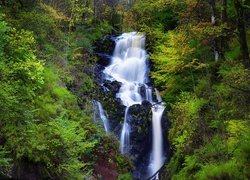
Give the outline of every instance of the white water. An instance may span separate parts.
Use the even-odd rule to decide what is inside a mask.
[[[111,64],[105,68],[104,72],[107,76],[106,78],[110,80],[115,80],[122,83],[118,93],[117,92],[116,97],[121,99],[123,105],[127,107],[125,111],[124,121],[121,134],[120,143],[120,149],[123,154],[129,152],[130,142],[130,131],[131,127],[128,121],[128,108],[135,104],[141,104],[143,99],[140,93],[140,89],[141,85],[145,84],[147,80],[147,68],[146,59],[147,61],[146,52],[144,49],[145,40],[145,36],[141,34],[134,32],[129,33],[125,33],[119,37],[117,39],[115,48]]]
[[[155,91],[158,103],[161,103],[162,101],[162,99],[159,93],[159,92],[155,87]]]
[[[214,58],[216,62],[218,61],[219,57],[219,52],[215,50],[214,53]]]
[[[130,146],[130,127],[128,121],[128,112],[129,108],[127,107],[125,111],[124,122],[121,135],[121,143],[120,147],[122,155],[123,154],[129,152]]]
[[[159,170],[162,166],[164,162],[165,158],[164,159],[163,144],[163,140],[161,122],[162,116],[165,109],[165,107],[162,102],[162,99],[157,89],[155,89],[157,99],[159,104],[156,104],[152,106],[152,117],[153,141],[152,154],[152,158],[150,166],[149,166],[151,174],[152,175]]]
[[[148,80],[147,54],[145,50],[145,36],[141,34],[134,32],[129,33],[125,33],[118,37],[116,41],[116,44],[111,64],[102,71],[106,74],[106,79],[113,81],[115,80],[122,83],[118,93],[117,92],[116,97],[121,99],[122,104],[126,107],[124,118],[124,122],[122,128],[120,140],[120,149],[122,154],[129,153],[130,147],[130,134],[131,128],[129,122],[129,107],[135,104],[141,104],[144,99],[140,92],[140,87],[144,86],[146,88],[145,93],[145,100],[149,101],[152,105],[152,110],[153,118],[152,116],[153,135],[152,160],[149,167],[151,175],[158,171],[164,163],[163,142],[161,122],[162,115],[164,111],[165,107],[163,105],[162,100],[157,89],[156,92],[158,103],[159,104],[155,105],[157,103],[153,101],[152,92],[152,87],[148,87],[146,84]]]
[[[211,17],[211,22],[213,26],[215,23],[215,16],[213,14]]]
[[[105,114],[102,106],[100,102],[97,102],[97,103],[99,110],[100,117],[103,122],[106,134],[107,133],[109,132],[109,125],[108,120]]]
[[[92,103],[98,107],[98,114],[103,123],[104,128],[106,133],[109,133],[109,122],[107,117],[106,116],[101,103],[99,101],[95,101]],[[94,121],[96,121],[96,113],[94,113]]]
[[[146,88],[146,95],[145,93],[146,100],[150,102],[151,103],[153,103],[152,92],[152,88],[147,86],[145,86]]]

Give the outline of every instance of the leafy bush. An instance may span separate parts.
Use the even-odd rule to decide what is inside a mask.
[[[169,136],[170,140],[174,146],[176,148],[182,151],[187,151],[194,147],[190,146],[194,146],[196,141],[200,141],[199,140],[200,137],[197,136],[199,131],[200,123],[202,123],[201,115],[200,114],[202,110],[202,108],[207,104],[206,100],[197,98],[196,96],[190,93],[182,93],[178,102],[175,105],[174,104],[170,113],[170,117],[172,124],[172,128],[170,129]]]
[[[239,179],[244,179],[241,172],[240,168],[237,166],[237,162],[233,161],[228,161],[230,162],[214,164],[209,164],[202,167],[201,171],[200,171],[195,175],[195,179],[207,180],[210,179],[226,179],[230,180]]]
[[[9,152],[4,147],[0,146],[0,177],[5,175],[8,174],[10,167],[12,159],[10,158],[9,157]]]

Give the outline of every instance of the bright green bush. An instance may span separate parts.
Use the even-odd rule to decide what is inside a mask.
[[[241,169],[237,166],[237,162],[233,161],[229,161],[225,163],[212,164],[204,165],[200,171],[195,175],[195,179],[205,180],[214,179],[225,179],[232,180],[239,179],[244,179],[244,177],[242,174]]]

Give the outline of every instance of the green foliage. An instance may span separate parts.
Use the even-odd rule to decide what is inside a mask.
[[[36,59],[34,52],[34,39],[31,33],[27,31],[18,31],[12,28],[12,29],[8,27],[9,31],[2,35],[6,40],[5,46],[3,48],[1,66],[0,64],[2,78],[0,82],[1,86],[1,116],[1,120],[6,122],[13,121],[19,119],[19,121],[24,120],[31,116],[30,108],[36,91],[41,88],[44,82],[42,76],[44,68],[42,62]]]
[[[161,44],[157,45],[154,51],[151,55],[151,57],[154,63],[154,70],[151,74],[157,86],[162,88],[165,101],[169,104],[175,101],[175,97],[179,95],[181,91],[191,91],[196,89],[197,74],[198,74],[208,66],[204,63],[195,58],[200,54],[197,45],[189,36],[186,32],[182,30],[177,31],[169,31],[163,35],[162,39],[157,42]]]
[[[3,49],[6,42],[6,38],[5,34],[8,30],[8,28],[6,22],[2,21],[0,21],[0,57],[4,56],[3,55]],[[0,20],[2,20],[2,16],[0,13]]]
[[[92,76],[87,72],[83,74],[82,70],[91,68],[94,61],[90,54],[93,48],[93,43],[111,28],[108,22],[100,20],[97,24],[93,22],[93,10],[90,3],[87,7],[82,1],[62,2],[56,6],[50,3],[35,2],[29,4],[12,1],[2,8],[6,16],[0,15],[0,79],[0,105],[0,175],[4,177],[12,174],[8,172],[12,166],[23,166],[23,162],[36,165],[38,171],[43,173],[37,178],[45,178],[82,179],[92,174],[95,156],[94,150],[98,145],[99,140],[98,131],[91,121],[91,114],[87,114],[91,107],[88,103],[92,99],[88,95],[94,87]],[[81,82],[79,93],[77,92],[78,82]],[[69,91],[68,86],[75,90]],[[16,178],[22,178],[16,173]]]
[[[8,157],[9,152],[4,148],[5,147],[0,146],[0,177],[8,173],[12,159]]]
[[[236,179],[244,179],[244,175],[243,177],[240,169],[237,165],[237,162],[233,161],[228,161],[230,162],[214,164],[210,164],[203,166],[200,172],[195,175],[195,179],[200,179],[204,180],[209,179],[227,179],[231,180]]]
[[[59,117],[47,123],[38,124],[30,123],[24,126],[26,128],[20,127],[17,129],[6,129],[6,136],[8,139],[7,145],[12,149],[15,149],[16,158],[19,159],[25,157],[34,162],[43,164],[55,174],[58,176],[59,175],[66,177],[71,177],[80,176],[82,173],[82,169],[89,165],[89,164],[80,161],[81,156],[90,154],[91,150],[95,145],[97,141],[89,142],[87,140],[87,133],[77,122],[69,121],[65,119]]]
[[[200,169],[201,164],[200,163],[197,156],[186,156],[185,158],[185,162],[183,164],[184,167],[182,168],[180,172],[172,177],[172,178],[177,180],[178,179],[184,178],[187,179],[194,179],[194,175],[193,177],[194,172],[195,172]]]
[[[111,136],[104,136],[102,139],[102,144],[104,148],[105,154],[108,154],[108,152],[114,152],[115,154],[115,155],[112,160],[117,164],[118,170],[117,168],[118,173],[119,173],[125,176],[126,177],[128,176],[128,172],[130,172],[133,167],[130,160],[125,156],[120,154],[119,151],[119,145],[117,139]]]
[[[240,42],[236,39],[235,31],[237,22],[234,1],[230,0],[225,8],[218,0],[215,4],[215,24],[211,25],[211,4],[207,1],[186,0],[182,1],[170,0],[134,0],[130,7],[122,3],[114,4],[110,1],[82,1],[76,0],[68,1],[64,0],[46,1],[11,1],[1,1],[1,9],[4,14],[0,14],[0,157],[0,176],[8,177],[11,166],[26,161],[31,164],[36,164],[46,172],[42,178],[82,179],[93,174],[96,161],[96,155],[101,155],[107,162],[116,164],[119,175],[118,179],[131,179],[130,172],[133,168],[128,158],[119,154],[117,141],[110,136],[99,138],[102,133],[91,121],[91,100],[94,95],[95,85],[93,78],[93,65],[96,61],[93,53],[95,41],[104,35],[120,25],[125,30],[136,30],[147,34],[147,47],[149,51],[153,70],[151,77],[159,88],[169,108],[169,118],[172,124],[169,135],[173,155],[166,169],[165,178],[180,179],[246,179],[250,177],[250,141],[249,130],[250,108],[249,104],[250,94],[250,71],[239,60],[241,56]],[[214,49],[219,51],[219,60],[214,62]],[[244,13],[249,13],[248,3],[244,2]],[[226,7],[227,13],[226,22],[221,18]],[[247,24],[245,29],[249,32]]]
[[[97,155],[96,160],[95,167],[96,165],[98,170],[99,168],[97,167],[101,167],[101,169],[108,170],[107,168],[114,167],[110,170],[115,170],[118,174],[118,179],[132,179],[130,172],[132,171],[133,167],[132,163],[128,157],[121,154],[120,155],[119,147],[119,143],[117,138],[109,134],[101,137],[99,144],[96,146],[95,153]]]
[[[118,180],[132,180],[133,179],[131,175],[128,173],[126,174],[120,175],[118,176]]]
[[[131,9],[126,13],[125,14],[124,21],[125,21],[123,29],[128,30],[126,29],[131,29],[131,28],[139,30],[143,32],[147,29],[150,30],[146,27],[161,29],[159,30],[167,30],[172,29],[176,26],[178,18],[170,5],[159,0],[155,1],[149,0],[142,0],[140,1],[135,1],[135,2]]]
[[[237,21],[234,1],[215,1],[214,7],[215,13],[215,24],[210,22],[212,2],[206,1],[186,0],[182,1],[168,0],[159,0],[153,1],[135,0],[128,12],[124,13],[124,29],[138,30],[147,34],[147,43],[152,63],[151,77],[159,88],[168,107],[171,126],[169,133],[169,139],[173,153],[170,161],[167,165],[163,177],[167,179],[247,179],[249,175],[249,155],[249,143],[245,141],[249,138],[249,122],[250,76],[249,69],[240,61],[242,54],[240,47],[241,42],[237,39],[235,32]],[[249,14],[247,3],[239,1],[243,4],[245,15]],[[215,61],[214,50],[219,52],[219,59]],[[249,44],[249,32],[246,38]],[[247,33],[249,28],[245,23]],[[223,2],[228,3],[223,6]]]
[[[247,118],[249,110],[249,107],[247,99],[249,98],[249,86],[250,80],[249,82],[250,73],[248,69],[244,68],[244,66],[240,63],[232,61],[229,61],[221,66],[219,72],[219,73],[222,78],[222,83],[214,86],[215,92],[215,98],[220,109],[218,113],[219,118],[223,119],[242,118]]]
[[[247,121],[237,120],[231,120],[227,122],[227,130],[229,134],[228,143],[228,148],[230,152],[233,152],[235,147],[238,147],[241,142],[243,136],[247,134]]]
[[[182,93],[179,102],[176,103],[172,108],[172,110],[170,114],[170,119],[174,119],[174,121],[172,121],[172,127],[169,133],[169,137],[172,143],[178,150],[183,151],[187,151],[195,145],[195,141],[199,140],[197,135],[200,121],[202,121],[201,117],[201,112],[202,108],[206,105],[206,101],[204,99],[200,99],[196,97],[189,93]]]

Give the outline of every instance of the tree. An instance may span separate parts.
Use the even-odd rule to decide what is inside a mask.
[[[250,68],[250,63],[248,47],[246,36],[245,23],[245,11],[243,6],[244,4],[244,2],[242,2],[239,0],[234,0],[234,4],[237,15],[237,24],[238,34],[240,45],[241,53],[243,61],[246,67]]]
[[[227,0],[221,0],[222,11],[221,12],[221,21],[223,25],[227,23]],[[225,52],[226,40],[225,35],[222,35],[221,40],[221,48],[220,46],[221,50],[221,57],[224,61],[225,59]],[[224,30],[223,31],[224,33]]]

